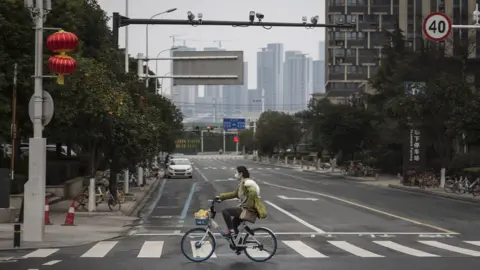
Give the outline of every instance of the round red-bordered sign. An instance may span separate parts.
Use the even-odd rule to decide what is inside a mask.
[[[439,12],[433,12],[426,16],[424,20],[422,25],[423,33],[429,40],[434,41],[442,41],[448,38],[452,31],[452,26],[451,19],[446,14]]]

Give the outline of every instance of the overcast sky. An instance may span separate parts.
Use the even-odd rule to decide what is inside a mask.
[[[149,25],[149,57],[155,57],[161,51],[172,46],[171,35],[178,35],[176,45],[183,45],[183,38],[188,47],[195,47],[200,50],[204,47],[218,47],[214,40],[223,40],[222,47],[228,50],[243,50],[245,59],[249,64],[249,88],[256,88],[256,52],[269,43],[283,43],[285,50],[298,50],[311,55],[314,59],[318,59],[318,42],[324,39],[325,30],[321,28],[312,29],[296,28],[274,28],[267,30],[260,27],[237,28],[218,26],[193,27],[189,26],[163,26]],[[177,11],[167,14],[161,15],[155,18],[183,19],[187,17],[187,12],[191,10],[194,14],[203,13],[204,20],[247,20],[250,10],[265,14],[265,21],[301,22],[302,16],[312,17],[319,14],[321,23],[325,23],[325,0],[244,0],[240,1],[226,0],[129,0],[129,18],[149,18],[153,15],[172,8],[177,8]],[[142,25],[134,25],[129,27],[129,54],[134,57],[139,53],[145,54],[146,27]],[[110,17],[113,11],[125,15],[125,0],[97,0]],[[170,71],[170,61],[162,61],[158,63],[159,69],[158,74],[164,74]],[[124,48],[125,40],[124,30],[120,30],[120,47]],[[155,71],[155,63],[151,62],[149,67]],[[160,56],[168,56],[168,51]]]

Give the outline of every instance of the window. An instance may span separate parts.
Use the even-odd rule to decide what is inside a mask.
[[[335,32],[335,39],[338,40],[344,40],[345,38],[345,32]]]
[[[348,67],[347,65],[347,73],[350,74],[354,73],[354,74],[358,73],[358,69],[357,66],[353,66],[349,65]]]
[[[356,6],[357,4],[357,0],[347,0],[347,5],[350,6]]]
[[[345,5],[345,0],[335,0],[335,5],[340,6]]]

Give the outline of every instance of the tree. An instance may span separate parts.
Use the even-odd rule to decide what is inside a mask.
[[[239,134],[238,134],[240,146],[241,145],[246,148],[245,150],[247,151],[254,150],[255,144],[255,140],[254,136],[253,129],[247,129],[240,131]]]
[[[261,114],[257,122],[257,128],[256,139],[258,143],[258,148],[262,153],[272,154],[276,151],[285,150],[295,143],[298,135],[294,133],[299,129],[293,116],[282,112],[272,111],[268,111]]]

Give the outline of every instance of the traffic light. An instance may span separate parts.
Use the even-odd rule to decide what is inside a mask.
[[[211,133],[209,132],[213,129],[212,128],[211,126],[207,126],[207,129],[209,133]]]

